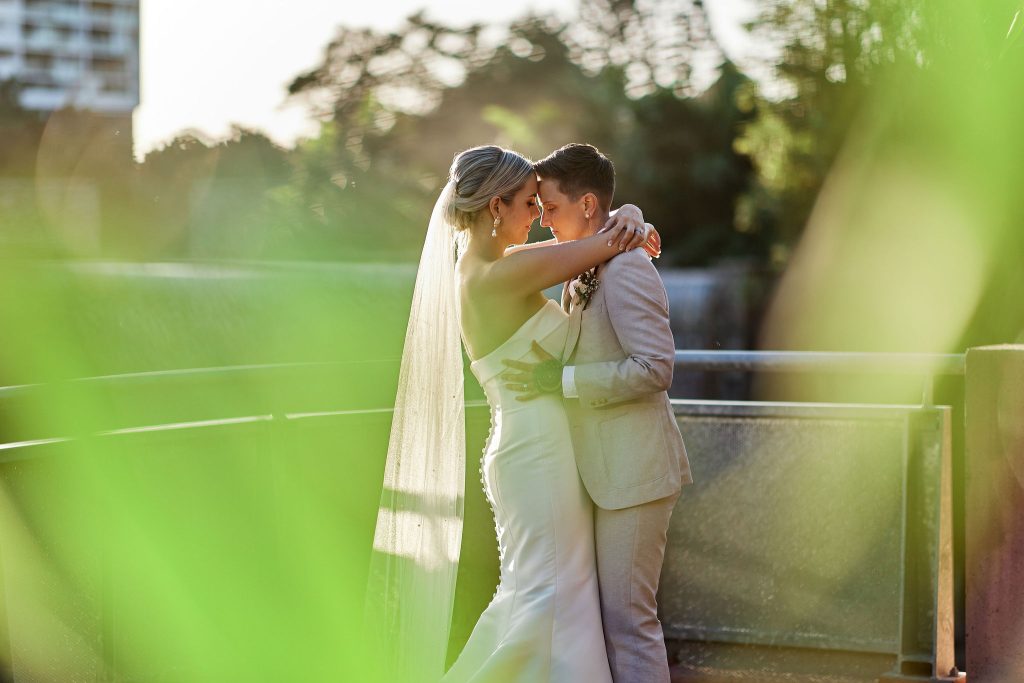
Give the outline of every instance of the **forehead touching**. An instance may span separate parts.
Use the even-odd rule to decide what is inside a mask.
[[[536,176],[532,175],[526,180],[523,186],[517,194],[535,195],[538,191],[538,182]]]
[[[539,183],[539,194],[543,202],[569,201],[569,199],[562,191],[560,185],[556,179],[544,179],[542,178]]]

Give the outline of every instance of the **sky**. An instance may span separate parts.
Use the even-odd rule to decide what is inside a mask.
[[[423,0],[181,0],[145,1],[141,3],[141,102],[134,116],[136,157],[158,148],[185,129],[196,129],[212,139],[226,136],[232,123],[262,130],[278,143],[290,147],[301,137],[315,135],[318,124],[300,104],[285,105],[286,86],[296,75],[319,64],[323,50],[340,25],[388,30],[398,27],[404,18],[427,5]],[[553,12],[569,20],[575,15],[577,0],[509,1],[501,3],[481,3],[477,0],[448,0],[430,4],[426,17],[455,25],[477,22],[498,23],[521,17],[532,9]],[[730,57],[743,66],[755,50],[740,24],[751,14],[750,0],[705,0],[714,33]]]

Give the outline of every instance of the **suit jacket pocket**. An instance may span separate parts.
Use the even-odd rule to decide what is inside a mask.
[[[604,419],[599,424],[601,462],[610,487],[614,489],[625,489],[650,483],[668,475],[669,464],[665,452],[666,446],[659,414],[646,405],[642,407],[636,406]]]

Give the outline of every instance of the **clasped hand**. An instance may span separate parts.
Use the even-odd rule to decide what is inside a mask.
[[[515,399],[519,401],[531,401],[545,394],[558,394],[561,390],[561,363],[534,340],[532,344],[532,350],[541,361],[531,362],[507,359],[502,361],[508,369],[502,373],[501,377],[506,383],[504,387],[519,394]]]
[[[597,234],[611,233],[610,246],[617,241],[617,245],[620,251],[628,251],[641,245],[652,258],[660,258],[662,245],[660,235],[652,224],[643,222],[638,211],[628,211],[626,207],[622,207],[611,217]]]

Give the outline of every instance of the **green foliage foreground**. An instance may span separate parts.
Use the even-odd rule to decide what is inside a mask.
[[[71,112],[37,123],[38,146],[6,146],[34,201],[5,207],[3,268],[0,272],[0,384],[13,385],[116,372],[253,362],[395,359],[411,280],[365,262],[415,259],[436,190],[455,150],[492,140],[538,156],[571,139],[595,142],[619,162],[621,199],[638,201],[666,235],[667,260],[689,265],[741,254],[785,270],[765,327],[764,345],[779,348],[958,351],[968,344],[1011,341],[1024,331],[1024,258],[1020,76],[1024,69],[1016,2],[797,1],[765,4],[764,21],[785,48],[777,75],[790,94],[768,100],[737,70],[724,67],[717,85],[697,97],[678,78],[601,57],[620,52],[576,37],[543,19],[524,20],[501,47],[478,46],[475,34],[412,22],[395,36],[343,33],[319,68],[295,81],[295,94],[330,94],[322,135],[289,152],[248,131],[220,144],[185,136],[137,166],[112,161],[75,135]],[[73,680],[104,670],[134,680],[373,680],[358,643],[360,594],[379,487],[394,371],[347,376],[307,376],[297,384],[230,379],[205,391],[107,392],[104,384],[4,390],[0,397],[0,443],[77,436],[74,441],[1,448],[0,543],[9,631],[2,659],[26,680]],[[16,261],[71,253],[148,261],[183,257],[355,261],[348,276],[272,277],[213,267],[208,278],[156,267],[137,282],[77,274],[74,268]],[[287,421],[104,435],[103,430],[344,408],[359,411],[351,422]],[[100,245],[47,239],[74,234],[89,194],[68,188],[104,176]],[[451,80],[424,81],[402,56],[442,51],[456,63]],[[20,113],[3,108],[0,124],[15,130]],[[409,82],[428,91],[404,97]]]

